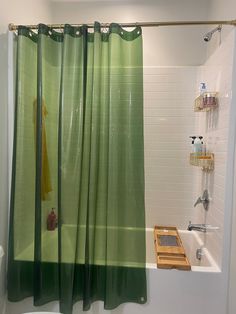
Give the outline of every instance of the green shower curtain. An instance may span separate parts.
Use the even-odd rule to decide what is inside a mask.
[[[18,301],[30,296],[34,297],[34,304],[38,306],[54,300],[59,300],[61,313],[72,314],[73,303],[83,299],[83,309],[87,311],[95,300],[103,300],[105,309],[112,309],[124,302],[146,303],[145,246],[144,175],[143,120],[143,80],[142,57],[142,35],[139,27],[129,32],[114,23],[103,33],[97,21],[94,25],[94,32],[88,31],[88,26],[76,27],[65,25],[64,32],[58,32],[40,23],[37,34],[24,26],[19,27],[17,39],[16,76],[16,100],[10,223],[8,276],[8,297],[10,301]],[[48,230],[47,221],[53,219],[53,230]],[[53,207],[58,219],[49,214]]]

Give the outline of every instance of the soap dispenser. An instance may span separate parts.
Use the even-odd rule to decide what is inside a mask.
[[[191,153],[194,153],[194,142],[196,138],[196,136],[190,136],[191,140],[192,138],[191,145]]]
[[[201,148],[201,155],[205,156],[206,154],[206,145],[204,143],[203,138],[201,135],[199,138],[201,141],[201,145],[202,143]]]
[[[203,150],[203,136],[190,136],[191,140],[192,138],[191,147],[191,151],[192,153],[201,154]]]
[[[199,90],[199,94],[200,94],[197,98],[195,102],[195,107],[197,108],[195,108],[198,112],[199,110],[201,111],[204,107],[204,96],[207,90],[206,85],[206,83],[202,82],[200,84]]]
[[[202,153],[202,147],[203,143],[202,141],[203,137],[201,136],[197,136],[195,140],[194,141],[193,148],[194,146],[194,153],[198,154],[199,155],[203,154]]]
[[[207,84],[203,82],[201,83],[200,84],[200,95],[203,95],[207,90],[206,85]]]

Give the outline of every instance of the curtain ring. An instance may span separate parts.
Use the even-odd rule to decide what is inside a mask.
[[[136,31],[138,35],[141,33],[140,28],[138,24],[138,22],[135,23],[136,27]]]
[[[104,26],[104,33],[108,33],[109,29],[109,23],[105,23]]]

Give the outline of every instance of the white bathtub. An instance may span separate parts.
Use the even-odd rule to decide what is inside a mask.
[[[201,240],[196,232],[191,231],[179,231],[182,240],[192,267],[192,271],[167,270],[157,269],[156,264],[154,246],[153,229],[147,229],[147,276],[148,302],[144,305],[128,303],[121,305],[116,309],[111,311],[103,311],[103,302],[95,302],[90,310],[85,314],[180,314],[226,314],[225,305],[225,292],[223,288],[223,277],[222,273],[206,249],[201,262],[195,258],[196,249],[202,246]],[[58,302],[54,302],[38,308],[32,306],[32,297],[21,302],[15,303],[8,303],[7,314],[22,314],[20,313],[39,310],[48,311],[59,312]],[[82,313],[82,305],[80,301],[74,307],[74,314],[78,313]]]
[[[196,259],[196,250],[203,247],[203,242],[200,238],[198,232],[195,231],[179,230],[179,234],[181,238],[187,256],[190,262],[192,271],[207,272],[220,272],[218,265],[217,265],[207,249],[203,248],[203,255],[201,260]],[[146,259],[147,263],[146,264],[148,269],[157,269],[156,262],[156,258],[154,248],[154,243],[153,228],[146,228]]]
[[[223,275],[219,268],[216,264],[208,251],[204,249],[204,255],[200,262],[196,257],[196,250],[201,247],[203,244],[197,232],[192,231],[178,230],[191,265],[192,271],[169,270],[159,269],[156,266],[156,260],[154,246],[153,229],[147,229],[146,247],[147,251],[147,271],[148,293],[148,303],[144,306],[143,311],[135,313],[160,314],[226,314],[225,305],[225,295],[223,285]]]

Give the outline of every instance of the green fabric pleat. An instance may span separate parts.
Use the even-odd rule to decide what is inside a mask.
[[[34,304],[38,306],[54,300],[59,300],[61,313],[71,314],[74,303],[82,299],[84,311],[89,309],[95,300],[103,300],[105,309],[113,309],[123,302],[134,302],[142,304],[146,302],[145,239],[144,172],[142,36],[139,26],[130,32],[123,29],[117,24],[113,23],[105,33],[101,30],[100,23],[94,22],[94,34],[87,30],[87,26],[77,27],[66,25],[63,33],[57,32],[40,23],[37,34],[23,26],[19,28],[17,47],[17,65],[15,122],[9,248],[8,281],[8,300],[18,301],[30,296],[34,297]],[[58,226],[54,231],[47,230],[47,219],[53,207],[58,218]],[[50,176],[52,191],[47,192],[46,198],[42,197],[43,178]],[[43,173],[43,162],[47,156],[49,170],[47,174]]]

